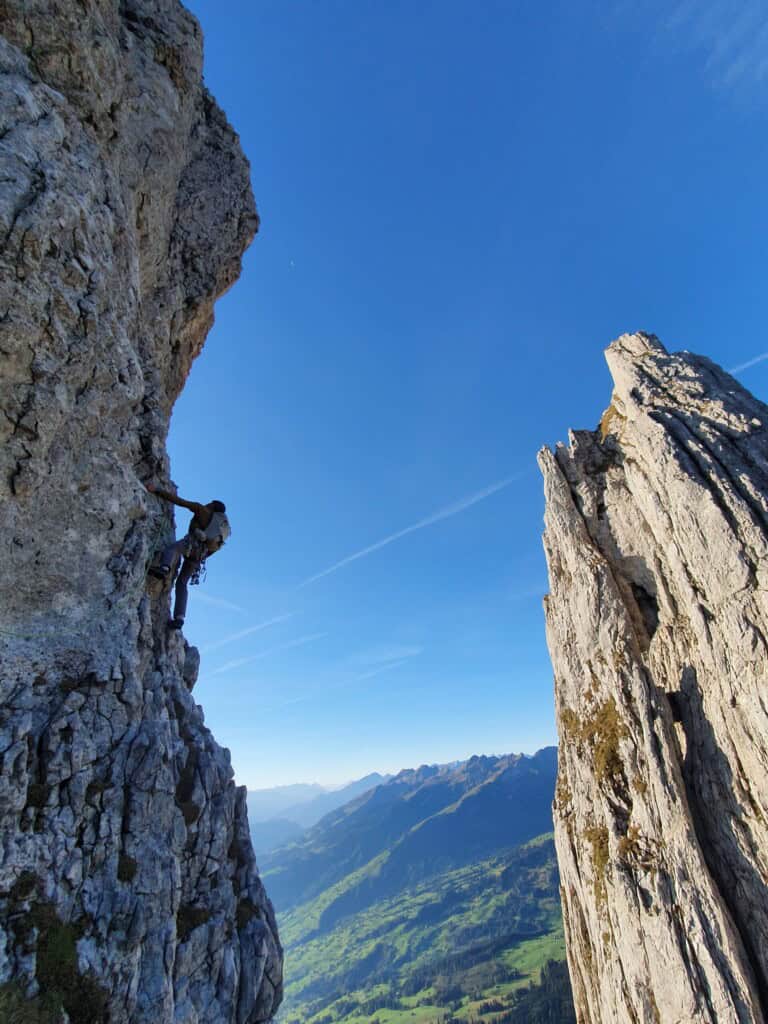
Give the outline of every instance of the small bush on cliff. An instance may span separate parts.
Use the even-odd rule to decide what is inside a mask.
[[[102,1024],[106,1010],[106,994],[91,975],[80,973],[76,942],[83,934],[83,922],[67,923],[60,919],[53,905],[36,897],[37,877],[29,870],[21,872],[10,891],[10,928],[14,944],[26,954],[35,952],[35,977],[39,987],[39,999],[27,1000],[18,984],[12,983],[0,986],[0,1023],[9,1024],[58,1024],[65,1009],[71,1024]]]
[[[106,994],[91,976],[79,972],[76,943],[81,934],[75,925],[62,922],[50,905],[43,903],[34,906],[30,913],[32,923],[38,932],[36,977],[46,1004],[58,1003],[66,1010],[72,1024],[99,1024],[104,1020],[106,1008]]]
[[[5,1024],[54,1024],[59,1015],[57,1010],[45,1007],[39,999],[28,1000],[17,986],[13,984],[0,985],[0,1020]]]

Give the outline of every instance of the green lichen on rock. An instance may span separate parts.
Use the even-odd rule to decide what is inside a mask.
[[[603,782],[623,778],[623,767],[619,753],[619,742],[628,736],[628,730],[620,715],[614,698],[610,697],[599,705],[596,709],[582,724],[582,739],[592,748],[594,768],[598,781]]]
[[[595,774],[598,782],[624,781],[624,771],[619,750],[620,741],[630,735],[627,727],[620,715],[614,698],[610,697],[595,706],[589,714],[582,719],[571,709],[566,707],[561,709],[559,717],[563,740],[575,742],[579,747],[586,747],[591,750]]]
[[[648,874],[654,879],[658,870],[660,855],[663,848],[663,841],[657,841],[650,837],[643,835],[636,824],[632,824],[618,842],[618,857],[622,864],[633,871],[640,871]]]
[[[605,877],[610,855],[609,846],[609,836],[608,829],[604,826],[589,826],[584,833],[584,838],[590,843],[592,850],[591,856],[593,871],[593,888],[597,906],[602,908],[606,901],[606,884]]]
[[[581,730],[581,722],[577,714],[571,708],[565,707],[560,710],[559,717],[562,737],[566,739],[573,739],[578,740]]]
[[[632,780],[632,787],[638,795],[643,796],[647,793],[648,785],[646,781],[639,775],[635,775]]]
[[[625,417],[621,415],[612,403],[604,412],[599,425],[599,429],[602,443],[610,436],[618,434],[622,426],[625,421]]]
[[[634,824],[629,827],[626,834],[619,839],[618,846],[618,853],[621,860],[627,863],[636,863],[640,858],[641,853],[640,832],[638,826]]]
[[[565,772],[559,772],[557,778],[555,792],[555,803],[558,810],[562,813],[571,804],[573,797]]]

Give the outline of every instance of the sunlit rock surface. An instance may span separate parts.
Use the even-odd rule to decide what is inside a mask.
[[[166,632],[167,595],[148,591],[145,574],[152,555],[173,526],[142,484],[168,476],[165,440],[171,408],[211,325],[213,300],[238,277],[241,255],[258,227],[246,162],[236,136],[201,82],[201,32],[194,18],[175,0],[5,0],[0,6],[0,404],[0,985],[14,983],[30,996],[57,983],[72,1021],[191,1024],[266,1021],[281,996],[281,954],[271,906],[260,883],[248,834],[244,791],[235,788],[228,752],[215,744],[191,695],[196,662],[181,636]]]
[[[550,584],[546,607],[548,641],[554,668],[560,751],[555,817],[570,970],[580,1022],[762,1022],[768,1019],[768,676],[766,672],[768,621],[768,408],[709,360],[686,353],[669,355],[653,335],[624,335],[606,350],[615,390],[598,430],[571,433],[570,446],[540,453],[546,493],[546,547]]]

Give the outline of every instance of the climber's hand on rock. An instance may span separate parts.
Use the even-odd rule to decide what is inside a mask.
[[[156,491],[156,486],[152,483],[150,482],[145,485],[147,490],[151,493],[155,493]]]

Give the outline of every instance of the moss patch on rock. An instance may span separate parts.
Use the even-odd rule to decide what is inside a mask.
[[[562,735],[564,740],[575,742],[578,746],[587,746],[592,752],[594,770],[598,782],[625,782],[624,770],[619,751],[620,742],[630,734],[620,714],[614,698],[610,697],[594,707],[590,714],[582,719],[571,709],[563,708],[559,715]]]
[[[2,1021],[18,1019],[19,1023],[59,1021],[61,1009],[66,1011],[71,1024],[103,1024],[106,1018],[107,994],[92,976],[79,970],[76,942],[83,934],[82,925],[63,922],[49,903],[37,902],[32,904],[27,912],[14,923],[13,932],[17,942],[34,949],[36,956],[36,978],[40,992],[39,999],[31,1001],[24,999],[17,987],[7,986],[1,989],[8,1006],[13,1007],[14,1019],[9,1009],[6,1016],[0,1015]],[[20,879],[15,885],[15,893],[23,900],[19,883],[29,895],[28,879]]]
[[[42,992],[59,999],[73,1024],[100,1024],[105,1018],[107,1001],[105,992],[90,975],[81,974],[78,965],[76,942],[82,933],[75,925],[62,923],[50,906],[42,904],[37,907],[34,922],[38,930],[36,976]]]

